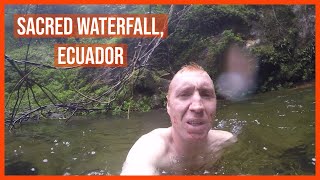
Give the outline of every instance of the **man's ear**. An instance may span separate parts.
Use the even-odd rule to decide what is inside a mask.
[[[171,111],[170,106],[169,96],[167,94],[166,99],[167,97],[167,102],[166,106],[167,108],[167,112],[170,118],[171,124],[174,124],[175,122],[175,121],[171,115]]]

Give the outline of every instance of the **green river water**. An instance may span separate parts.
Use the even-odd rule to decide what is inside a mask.
[[[255,95],[245,100],[238,102],[218,101],[217,116],[214,121],[214,128],[230,131],[238,135],[238,142],[227,151],[217,165],[219,170],[211,174],[226,175],[315,175],[315,91],[313,87],[301,89],[291,89]],[[62,120],[43,120],[36,124],[27,124],[13,133],[5,132],[5,169],[6,175],[18,174],[31,175],[118,175],[127,154],[134,142],[142,135],[156,128],[170,126],[170,120],[165,110],[155,110],[147,113],[130,113],[130,120],[123,116],[100,115],[81,117],[75,117],[67,124]]]

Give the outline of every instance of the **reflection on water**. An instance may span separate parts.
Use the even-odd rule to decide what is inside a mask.
[[[288,90],[262,94],[254,96],[249,99],[237,103],[218,101],[218,112],[214,122],[214,128],[230,131],[238,135],[239,142],[228,150],[218,164],[218,170],[212,174],[244,175],[309,174],[315,174],[315,100],[313,87],[308,89]],[[115,175],[119,174],[128,151],[139,137],[155,128],[170,126],[170,122],[165,110],[159,110],[146,113],[132,113],[129,120],[124,117],[113,117],[106,115],[101,115],[86,117],[76,117],[67,125],[61,120],[49,120],[43,121],[38,124],[26,125],[14,133],[6,133],[5,171],[7,175],[18,174],[33,175],[37,174],[60,175]]]

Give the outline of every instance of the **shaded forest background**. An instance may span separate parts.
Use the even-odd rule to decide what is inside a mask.
[[[258,6],[204,5],[200,6],[180,5],[147,5],[143,6],[119,5],[65,6],[25,5],[27,6],[6,6],[5,13],[6,42],[5,47],[5,94],[6,124],[12,127],[26,121],[37,121],[42,118],[62,118],[68,121],[72,116],[98,112],[110,112],[114,115],[125,113],[128,117],[131,111],[148,111],[153,108],[165,108],[167,88],[171,78],[180,67],[192,61],[202,65],[212,78],[214,82],[223,69],[226,53],[232,46],[236,45],[257,61],[258,68],[256,82],[256,87],[252,93],[258,93],[293,87],[298,84],[315,81],[315,7],[306,5],[278,6]],[[164,13],[169,15],[169,35],[167,39],[111,38],[60,38],[50,39],[22,38],[18,39],[13,37],[13,17],[15,13],[24,14],[72,14],[85,13],[104,14],[137,13],[141,14],[158,13]],[[56,69],[53,65],[53,47],[54,43],[123,43],[128,44],[128,54],[129,66],[125,68],[86,68]]]

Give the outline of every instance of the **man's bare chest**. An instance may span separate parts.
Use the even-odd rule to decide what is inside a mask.
[[[197,175],[209,173],[213,168],[216,161],[215,156],[211,154],[206,154],[208,155],[200,155],[190,158],[186,159],[183,158],[179,158],[175,156],[167,156],[165,161],[159,169],[159,170],[161,174],[165,174],[188,175]]]

